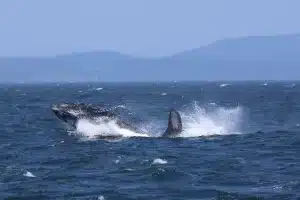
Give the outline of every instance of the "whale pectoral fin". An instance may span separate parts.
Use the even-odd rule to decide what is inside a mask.
[[[181,117],[179,113],[179,112],[174,109],[171,109],[169,113],[168,124],[168,126],[166,130],[163,135],[165,137],[171,137],[179,135],[182,131],[182,122]]]

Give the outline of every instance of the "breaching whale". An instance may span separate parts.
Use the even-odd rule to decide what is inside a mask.
[[[72,127],[76,129],[77,124],[78,120],[83,119],[93,120],[101,118],[108,120],[115,120],[118,125],[122,128],[131,129],[129,130],[138,131],[132,124],[121,119],[116,112],[112,109],[108,109],[103,106],[99,105],[91,104],[82,104],[84,103],[74,104],[64,103],[62,104],[56,104],[52,105],[52,110],[56,117],[62,121],[68,124]],[[181,117],[179,112],[173,108],[169,110],[168,124],[166,129],[162,135],[162,137],[175,137],[179,135],[182,131],[182,122]]]

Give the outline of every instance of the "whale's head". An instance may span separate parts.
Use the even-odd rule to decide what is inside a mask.
[[[52,111],[57,118],[75,128],[76,126],[77,121],[84,118],[88,119],[92,119],[98,117],[107,117],[112,118],[116,115],[112,112],[107,110],[106,111],[104,107],[95,105],[81,104],[72,104],[65,103],[61,104],[53,104],[52,107]]]

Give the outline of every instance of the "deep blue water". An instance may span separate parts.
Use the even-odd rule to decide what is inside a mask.
[[[119,84],[113,83],[47,84],[29,85],[31,84],[0,85],[0,160],[0,199],[178,199],[300,199],[300,82],[271,82],[265,85],[261,82],[233,82],[226,86],[212,81],[202,83],[167,83]],[[94,103],[120,107],[127,118],[142,130],[147,132],[151,137],[129,137],[116,141],[99,140],[93,137],[105,131],[118,131],[128,137],[128,132],[113,125],[100,125],[96,127],[83,122],[78,131],[70,131],[55,118],[51,111],[52,103],[75,102]],[[184,132],[180,138],[170,139],[158,137],[166,127],[168,112],[171,107],[178,109],[182,115]]]

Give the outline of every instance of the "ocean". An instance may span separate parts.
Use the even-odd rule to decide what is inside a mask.
[[[0,84],[0,109],[1,113],[0,124],[0,199],[94,199],[98,200],[157,199],[207,199],[268,199],[272,200],[300,199],[300,82],[258,82],[222,82],[213,82],[133,83],[74,83]],[[95,125],[86,120],[78,122],[77,130],[72,130],[60,122],[51,111],[51,105],[64,102],[73,103],[89,103],[118,108],[123,117],[136,126],[140,132],[135,132],[118,127],[114,122]],[[184,130],[178,138],[165,138],[159,137],[167,127],[168,112],[173,107],[181,113]],[[97,137],[102,134],[113,134],[116,133],[123,135],[121,140],[104,140]]]

